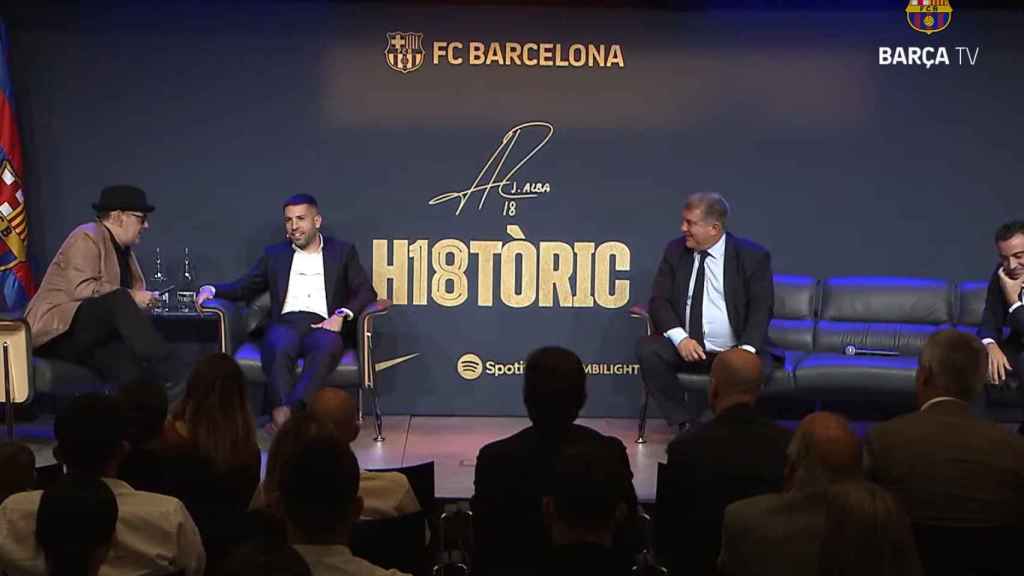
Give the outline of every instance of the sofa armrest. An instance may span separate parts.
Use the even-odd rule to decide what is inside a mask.
[[[629,314],[631,318],[636,318],[643,321],[647,336],[653,334],[653,328],[647,305],[645,304],[637,304],[629,308]]]
[[[373,358],[373,344],[372,340],[374,319],[389,312],[392,303],[386,299],[379,299],[367,306],[359,316],[359,329],[357,346],[360,360],[360,368],[363,388],[372,389],[375,385],[375,364]]]
[[[210,298],[204,302],[201,308],[202,312],[212,312],[218,316],[220,325],[221,345],[221,351],[232,356],[241,345],[247,337],[247,332],[244,317],[243,304],[219,298]]]

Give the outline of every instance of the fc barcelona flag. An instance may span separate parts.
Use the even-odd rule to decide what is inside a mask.
[[[27,217],[21,178],[23,165],[21,145],[15,119],[11,79],[7,62],[9,44],[5,25],[0,21],[0,240],[0,311],[24,308],[35,291],[27,256],[27,242],[28,238]]]

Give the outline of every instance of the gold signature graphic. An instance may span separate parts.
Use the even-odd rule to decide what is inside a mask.
[[[459,215],[473,194],[477,192],[481,193],[477,207],[478,211],[482,209],[491,191],[494,190],[507,201],[505,212],[509,215],[515,215],[515,201],[538,196],[551,190],[549,184],[527,184],[520,188],[513,179],[516,173],[542,148],[547,144],[554,132],[553,124],[536,121],[524,123],[514,127],[505,134],[497,148],[487,161],[470,187],[464,190],[443,193],[431,199],[427,205],[437,205],[458,199],[458,205],[454,214]],[[502,175],[502,170],[520,138],[525,135],[540,135],[539,142],[517,164]],[[491,176],[487,184],[481,184],[490,171]],[[510,214],[508,202],[512,202],[512,210]]]

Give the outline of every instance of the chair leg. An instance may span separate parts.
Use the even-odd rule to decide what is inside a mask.
[[[641,384],[642,394],[642,401],[639,419],[638,437],[635,441],[636,444],[643,444],[647,443],[646,436],[645,438],[646,430],[647,412],[648,410],[649,396],[647,392],[646,385]]]
[[[378,397],[375,387],[371,387],[370,391],[374,412],[375,426],[376,434],[373,441],[382,442],[386,439],[383,435],[383,420]]]
[[[358,419],[358,421],[361,425],[364,421],[364,401],[363,388],[359,387],[357,390]]]

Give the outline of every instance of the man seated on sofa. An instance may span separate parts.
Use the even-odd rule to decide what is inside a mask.
[[[988,380],[994,384],[1003,384],[1009,372],[1016,376],[1019,382],[1019,371],[1024,365],[1024,307],[1022,303],[1022,289],[1024,285],[1024,221],[1018,220],[1001,225],[994,236],[999,262],[990,278],[982,321],[977,332],[988,352]],[[1009,328],[1009,335],[1003,339],[1004,326]]]
[[[345,347],[341,333],[343,321],[355,319],[377,297],[352,244],[322,235],[320,230],[323,220],[315,198],[307,194],[295,194],[283,203],[283,221],[287,240],[266,247],[262,257],[244,276],[232,283],[202,286],[196,298],[197,308],[214,295],[229,300],[249,301],[269,290],[271,301],[270,323],[263,338],[261,353],[262,369],[267,376],[272,407],[272,430],[280,427],[289,417],[293,408],[312,396],[336,367]],[[304,367],[299,378],[295,379],[295,366],[301,356]]]

